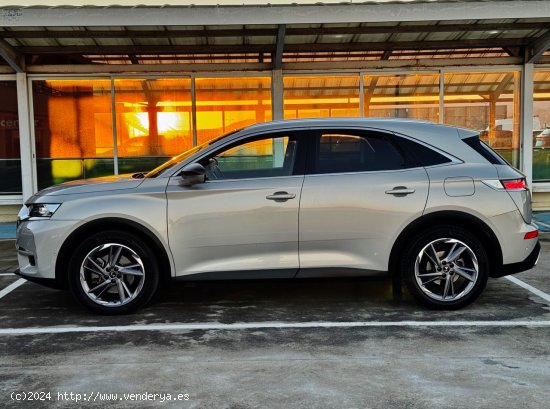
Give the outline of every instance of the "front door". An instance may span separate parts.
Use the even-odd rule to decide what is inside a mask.
[[[301,191],[304,175],[296,161],[299,141],[295,134],[258,135],[220,149],[201,161],[207,172],[207,182],[189,187],[182,186],[180,176],[172,176],[167,188],[168,204],[168,229],[169,241],[176,265],[176,275],[180,276],[198,274],[193,278],[229,278],[232,271],[231,278],[244,278],[293,277],[299,267],[298,252],[298,214]]]

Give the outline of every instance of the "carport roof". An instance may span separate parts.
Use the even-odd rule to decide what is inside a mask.
[[[299,5],[283,0],[261,5],[256,1],[190,1],[184,6],[171,6],[172,1],[141,1],[139,6],[103,5],[111,3],[96,0],[93,6],[79,6],[80,3],[92,3],[88,0],[61,7],[30,6],[34,1],[13,0],[18,6],[0,8],[0,53],[16,71],[30,65],[83,64],[210,64],[247,63],[279,68],[284,64],[301,63],[364,62],[460,58],[505,59],[546,62],[548,57],[540,58],[550,46],[550,1],[425,1],[413,0],[402,2],[380,1],[337,3],[329,2],[321,4],[311,1]],[[47,5],[60,5],[65,1],[41,1]],[[129,4],[123,0],[117,0],[122,4]]]

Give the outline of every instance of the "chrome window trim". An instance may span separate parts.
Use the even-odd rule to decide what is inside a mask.
[[[244,181],[265,180],[269,180],[287,178],[285,179],[292,178],[302,178],[306,175],[302,174],[301,174],[299,175],[277,176],[266,177],[248,178],[239,178],[229,179],[209,180],[205,180],[205,184],[229,182]]]
[[[395,172],[405,172],[409,171],[414,170],[424,169],[424,167],[420,166],[419,167],[400,169],[378,170],[367,171],[349,172],[343,172],[321,173],[309,173],[304,176],[311,176],[320,177],[325,176],[348,175],[352,175],[371,174],[375,174]]]

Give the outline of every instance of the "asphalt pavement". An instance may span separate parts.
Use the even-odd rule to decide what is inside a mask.
[[[160,291],[149,306],[131,315],[112,317],[95,316],[84,309],[66,292],[49,289],[23,280],[12,274],[16,265],[13,239],[0,241],[0,407],[67,408],[77,407],[158,408],[342,408],[547,408],[550,397],[550,243],[544,241],[542,257],[536,269],[507,278],[491,279],[486,290],[474,305],[452,313],[425,310],[406,294],[400,302],[393,299],[390,280],[380,279],[176,283]]]

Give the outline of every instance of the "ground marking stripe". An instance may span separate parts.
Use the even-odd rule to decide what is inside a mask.
[[[525,289],[526,289],[539,297],[550,303],[550,295],[514,277],[510,276],[508,276],[504,277],[513,283]]]
[[[0,299],[7,295],[8,294],[12,291],[19,287],[27,281],[27,280],[21,278],[9,285],[7,287],[0,291]]]
[[[0,276],[13,276],[17,274],[14,273],[0,273]]]
[[[9,328],[0,329],[0,335],[52,334],[72,333],[107,332],[155,331],[200,330],[228,330],[271,329],[282,329],[333,328],[382,327],[550,327],[550,321],[524,321],[503,320],[501,321],[382,321],[337,322],[260,322],[224,324],[220,323],[185,323],[163,324],[144,324],[120,326],[83,326],[61,327],[43,327]]]

